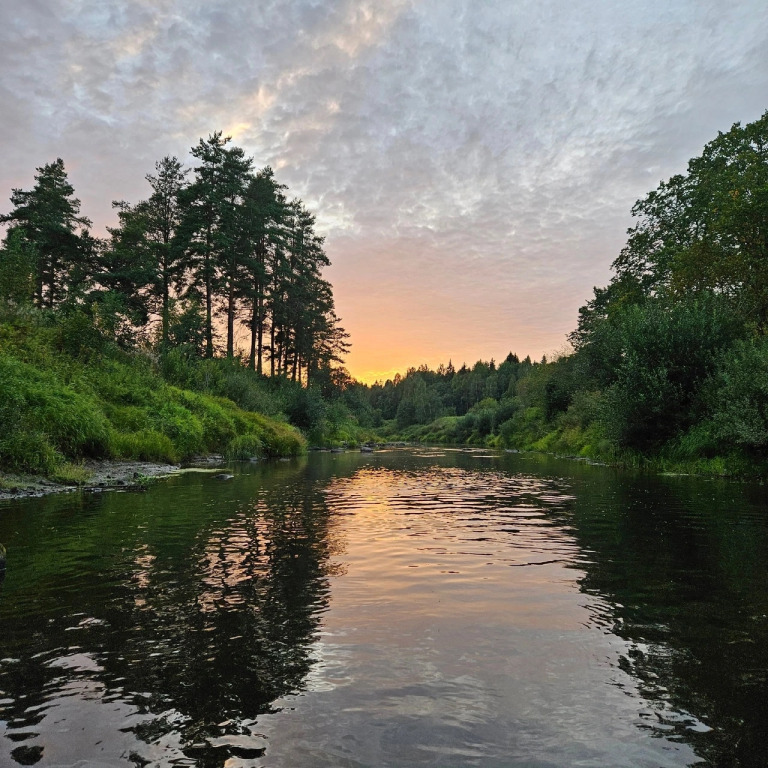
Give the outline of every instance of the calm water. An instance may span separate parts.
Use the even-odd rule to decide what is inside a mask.
[[[552,458],[466,451],[400,450],[373,454],[317,454],[290,462],[235,467],[235,480],[220,482],[208,474],[189,474],[163,481],[146,493],[85,494],[0,505],[0,541],[8,547],[8,571],[0,595],[0,766],[262,766],[269,768],[364,766],[569,766],[765,766],[768,762],[768,499],[762,487],[678,477],[644,477]]]

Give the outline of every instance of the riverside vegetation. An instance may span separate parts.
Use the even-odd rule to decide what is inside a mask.
[[[455,370],[450,364],[433,371],[423,366],[371,390],[370,402],[386,422],[385,433],[428,442],[461,442],[557,452],[670,470],[739,475],[763,473],[768,447],[768,128],[768,112],[756,122],[721,133],[688,163],[687,173],[674,176],[635,204],[632,212],[637,221],[613,266],[614,276],[607,288],[596,288],[593,297],[580,311],[578,326],[569,338],[574,350],[551,361],[530,362],[511,354],[500,364],[481,362]]]
[[[85,458],[135,459],[176,462],[198,454],[221,452],[233,458],[292,455],[304,451],[307,440],[335,442],[358,439],[358,430],[343,406],[332,401],[348,376],[337,366],[349,344],[335,314],[331,286],[320,274],[328,262],[311,215],[299,200],[289,200],[269,167],[254,173],[251,161],[218,132],[191,149],[200,164],[190,174],[175,157],[157,162],[156,175],[147,175],[151,196],[137,204],[116,203],[119,223],[104,240],[92,236],[61,159],[37,169],[32,190],[13,189],[11,212],[0,218],[7,226],[0,259],[0,467],[15,472],[39,473],[74,483],[86,479],[80,461]],[[248,330],[249,351],[239,355],[233,341],[238,322]]]
[[[38,472],[78,472],[71,462],[88,455],[175,460],[196,453],[220,449],[236,455],[296,453],[309,441],[338,444],[375,439],[399,439],[548,451],[668,470],[743,475],[764,471],[768,440],[768,112],[756,122],[720,133],[688,167],[637,202],[627,243],[613,264],[614,278],[581,308],[570,353],[536,362],[510,353],[504,361],[412,368],[404,376],[368,387],[352,380],[341,365],[348,343],[334,311],[331,287],[320,275],[328,261],[310,215],[299,201],[289,201],[268,167],[255,174],[243,152],[215,133],[192,150],[199,163],[191,183],[177,158],[165,158],[147,179],[153,194],[138,205],[117,203],[119,224],[103,242],[91,236],[60,161],[39,169],[33,191],[14,190],[0,262],[0,286],[4,300],[0,331],[0,415],[6,428],[0,442],[1,465]],[[233,342],[238,321],[248,330],[250,349],[238,354]]]

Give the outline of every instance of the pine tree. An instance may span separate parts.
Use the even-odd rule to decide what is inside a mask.
[[[251,178],[243,196],[240,212],[241,223],[240,236],[242,259],[245,269],[240,295],[247,307],[247,315],[243,322],[250,329],[249,367],[261,374],[263,369],[264,333],[268,320],[266,299],[268,295],[271,265],[275,263],[275,252],[282,244],[286,204],[283,185],[278,184],[270,167],[266,167]]]
[[[231,139],[216,131],[206,140],[201,139],[191,152],[201,163],[195,170],[195,179],[180,195],[183,214],[176,241],[185,251],[190,260],[192,272],[192,289],[201,292],[205,308],[205,357],[212,357],[214,352],[213,331],[214,302],[217,295],[224,294],[227,331],[227,356],[234,355],[234,328],[236,292],[242,266],[238,257],[237,241],[238,233],[238,209],[250,174],[251,162],[238,147],[226,148]]]
[[[53,163],[37,168],[36,183],[32,190],[13,189],[10,199],[15,208],[8,214],[0,217],[0,223],[10,223],[22,233],[34,255],[34,299],[38,306],[54,307],[62,301],[71,287],[70,278],[75,270],[87,257],[92,245],[86,233],[92,223],[85,217],[79,216],[80,201],[73,197],[74,189],[68,180],[63,161],[58,159]]]
[[[152,278],[150,286],[151,295],[160,303],[156,309],[161,317],[161,343],[163,350],[168,346],[171,309],[172,289],[180,287],[186,264],[183,250],[179,248],[175,236],[181,222],[180,194],[184,188],[187,171],[176,157],[166,156],[156,164],[156,175],[145,176],[153,191],[149,199],[138,206],[146,226],[145,237],[151,254]]]

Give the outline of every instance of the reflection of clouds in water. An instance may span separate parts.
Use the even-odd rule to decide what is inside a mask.
[[[631,646],[592,621],[592,612],[610,610],[594,597],[588,604],[578,589],[582,556],[564,522],[574,500],[573,489],[561,480],[452,468],[400,472],[367,467],[333,481],[326,490],[328,505],[347,541],[345,577],[334,582],[332,600],[303,693],[276,702],[283,711],[258,719],[270,741],[266,754],[275,767],[305,762],[332,766],[351,753],[364,764],[428,765],[441,762],[503,767],[530,764],[533,755],[543,763],[669,768],[690,764],[695,756],[689,747],[663,739],[645,741],[639,728],[648,726],[648,712],[664,716],[674,710],[646,698],[638,683],[619,663]],[[544,560],[548,563],[529,567],[525,561]]]
[[[760,687],[764,543],[766,529],[762,494],[750,517],[736,504],[742,487],[676,479],[687,508],[659,478],[628,479],[609,471],[543,457],[501,456],[497,467],[459,451],[442,457],[374,454],[317,455],[296,467],[246,467],[237,485],[210,487],[189,476],[155,488],[143,497],[110,498],[41,528],[26,513],[0,520],[28,526],[29,559],[14,575],[15,602],[0,602],[8,647],[0,671],[0,765],[19,744],[48,745],[65,726],[57,764],[100,760],[94,730],[106,733],[104,762],[112,762],[113,745],[160,765],[185,760],[239,766],[260,758],[274,768],[346,765],[481,765],[485,768],[512,768],[533,764],[679,768],[703,757],[715,765],[748,732],[763,740],[764,729],[747,709]],[[81,542],[91,532],[92,557],[57,561],[47,590],[40,575],[40,562]],[[738,727],[710,713],[731,707],[746,716]],[[708,517],[700,508],[717,493],[722,506]],[[52,504],[72,504],[64,499],[35,501],[53,521]],[[727,676],[727,687],[717,689],[711,677]],[[699,496],[684,496],[688,483]]]

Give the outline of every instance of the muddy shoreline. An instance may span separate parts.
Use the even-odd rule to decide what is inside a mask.
[[[113,489],[137,489],[145,486],[147,481],[166,477],[186,471],[198,469],[216,469],[224,463],[224,458],[219,455],[196,457],[191,463],[180,465],[139,461],[84,461],[83,466],[90,474],[86,483],[80,485],[60,483],[40,476],[7,473],[0,470],[0,501],[39,497],[55,493],[67,493],[77,491],[100,492]]]

